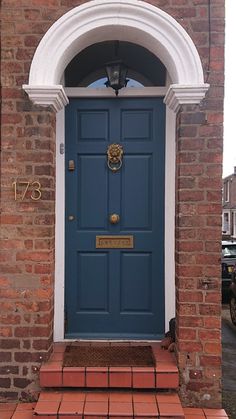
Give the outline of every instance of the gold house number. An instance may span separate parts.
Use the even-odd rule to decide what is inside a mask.
[[[40,200],[42,195],[40,182],[36,181],[31,182],[27,181],[14,181],[12,184],[13,189],[14,193],[14,197],[15,201],[19,200],[23,201],[25,198],[28,191],[31,192],[30,197],[33,201],[35,201]]]

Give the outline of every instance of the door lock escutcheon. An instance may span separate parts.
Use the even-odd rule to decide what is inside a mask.
[[[73,160],[69,160],[68,165],[68,170],[70,171],[74,171],[75,169],[75,161]]]
[[[111,214],[109,217],[109,220],[111,224],[115,224],[119,223],[120,219],[120,216],[119,215],[114,213],[115,214]]]

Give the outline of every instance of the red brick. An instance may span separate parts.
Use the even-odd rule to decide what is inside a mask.
[[[31,380],[24,378],[14,378],[14,383],[15,387],[24,389],[25,388],[32,382]]]
[[[197,338],[197,331],[195,329],[191,328],[179,328],[178,336],[180,340],[184,340],[186,341],[190,340],[190,341],[198,339]]]
[[[179,302],[185,302],[189,303],[194,302],[202,302],[203,300],[203,293],[199,291],[179,291],[178,294],[178,298]]]
[[[222,370],[221,366],[214,366],[214,368],[210,367],[209,368],[205,367],[204,370],[204,374],[206,379],[211,379],[213,378],[214,380],[222,378],[221,377]]]
[[[200,226],[204,227],[204,218],[197,215],[193,215],[189,216],[180,216],[179,219],[179,223],[178,221],[179,227],[200,227]]]
[[[188,316],[195,315],[197,310],[196,309],[196,305],[194,304],[187,304],[181,303],[181,304],[178,311],[180,316]],[[180,323],[183,322],[182,325],[188,327],[189,325],[189,324],[185,317],[181,317]],[[186,324],[184,323],[186,320]]]
[[[15,337],[45,337],[49,336],[49,327],[16,327],[15,330]]]
[[[49,252],[42,252],[36,251],[38,252],[17,252],[16,256],[16,260],[23,261],[37,261],[35,262],[42,261],[47,261],[51,259],[51,256]]]
[[[196,281],[194,281],[194,280],[190,278],[191,279],[187,278],[178,278],[177,283],[177,285],[179,290],[184,289],[184,290],[191,289],[191,290],[196,288]]]
[[[9,314],[7,315],[0,315],[0,322],[1,324],[12,325],[19,324],[21,320],[21,317],[19,315]]]
[[[177,231],[176,232],[176,238],[184,240],[189,239],[194,239],[196,236],[196,231],[190,228],[185,229],[183,228],[182,228]]]
[[[196,380],[202,379],[203,375],[203,371],[194,369],[195,370],[190,370],[190,379],[194,379],[194,380],[198,379]]]
[[[25,48],[18,48],[16,54],[16,59],[21,61],[22,60],[26,60],[31,59],[32,55],[32,53],[29,49]]]
[[[223,123],[223,115],[220,113],[215,112],[213,113],[208,113],[207,118],[209,123],[213,123],[218,124]]]
[[[42,340],[43,339],[39,339],[37,340],[33,340],[33,346],[32,344],[33,349],[41,351],[42,350],[48,350],[50,346],[50,342],[46,339]]]
[[[222,153],[208,152],[203,152],[201,153],[200,154],[200,160],[201,162],[212,163],[221,163],[222,161]]]
[[[203,366],[209,367],[212,366],[220,366],[221,364],[221,357],[219,356],[204,355],[200,356],[200,365]]]
[[[200,266],[193,266],[189,265],[191,266],[179,266],[178,269],[178,273],[180,276],[191,277],[201,277],[203,272],[203,268]]]
[[[214,214],[221,214],[222,206],[223,205],[213,203],[211,204],[202,204],[197,206],[197,209],[200,214],[207,214],[205,215]],[[221,187],[220,185],[218,188]]]
[[[210,341],[212,340],[219,341],[221,337],[220,331],[218,330],[200,329],[199,328],[198,333],[199,339],[201,339],[201,341]]]
[[[24,12],[24,16],[26,20],[31,20],[35,21],[34,20],[41,17],[41,11],[37,9],[25,9]]]
[[[203,240],[214,240],[218,241],[220,238],[222,233],[219,230],[219,229],[208,227],[210,228],[203,229],[202,227],[202,229],[198,231],[198,239]]]
[[[52,7],[50,6],[58,7],[60,4],[59,0],[31,0],[32,6],[43,6]]]
[[[203,319],[199,316],[181,316],[179,320],[179,326],[186,327],[202,327],[203,325]]]
[[[18,73],[22,73],[23,71],[23,67],[21,63],[11,62],[3,62],[2,65],[2,71],[5,72],[12,74]]]
[[[4,224],[9,224],[13,225],[18,224],[22,224],[23,222],[23,216],[19,215],[8,215],[2,214],[1,217],[1,223]]]
[[[180,174],[180,175],[185,176],[192,176],[190,175],[196,176],[201,175],[204,171],[204,165],[202,164],[194,164],[188,165],[190,164],[183,165],[183,164],[179,166]]]
[[[11,337],[12,335],[12,328],[10,327],[0,327],[0,336],[3,337]]]
[[[10,388],[11,382],[10,378],[1,378],[0,376],[0,388]]]
[[[181,152],[183,153],[179,153],[179,161],[180,165],[182,163],[186,163],[190,164],[195,162],[197,159],[197,153],[189,152]]]
[[[197,127],[193,126],[184,126],[179,129],[179,133],[180,137],[194,137],[194,139],[197,135]]]
[[[215,217],[217,216],[210,216],[208,217],[207,217],[206,221],[206,225],[211,227],[212,226],[220,226],[220,228],[222,224],[222,220],[221,216]]]
[[[187,390],[197,392],[197,393],[201,392],[202,389],[207,389],[213,386],[212,385],[212,384],[208,382],[202,381],[204,382],[192,382],[194,381],[187,383]]]
[[[206,354],[221,355],[221,344],[216,342],[212,342],[210,343],[208,342],[204,344],[204,353]]]
[[[179,243],[178,250],[180,251],[189,253],[202,251],[203,249],[203,242],[201,241],[182,241]]]
[[[179,193],[179,199],[184,202],[184,201],[189,202],[200,202],[204,200],[204,192],[202,191],[197,190],[195,191],[185,191],[181,190]]]
[[[193,342],[195,341],[189,342],[184,342],[180,341],[179,343],[179,347],[180,351],[189,352],[202,352],[203,350],[203,345],[199,342]]]
[[[0,366],[0,374],[2,375],[19,374],[19,367],[8,365],[3,365],[5,366]],[[1,410],[1,405],[0,408]]]
[[[199,307],[199,313],[202,315],[220,315],[221,311],[221,307],[220,305],[210,304],[200,304]]]
[[[207,328],[215,328],[219,330],[221,326],[221,318],[219,317],[205,317],[204,320],[204,326]]]
[[[212,303],[216,303],[220,304],[221,302],[221,296],[219,292],[208,292],[205,296],[205,302]]]
[[[196,257],[196,262],[197,264],[210,265],[215,264],[219,264],[219,255],[207,254],[197,254]]]

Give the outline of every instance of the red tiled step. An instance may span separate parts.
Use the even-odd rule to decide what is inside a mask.
[[[179,382],[179,378],[178,369],[173,354],[160,348],[160,343],[154,343],[152,347],[156,362],[154,367],[62,367],[63,357],[66,344],[55,344],[53,353],[49,361],[41,366],[40,373],[40,383],[41,387],[66,387],[89,388],[114,388],[159,389],[174,389],[178,388]]]
[[[0,403],[0,418],[3,419],[34,419],[34,418],[33,414],[36,403],[18,403],[20,404],[14,403]]]
[[[0,418],[3,419],[95,419],[103,418],[110,419],[155,419],[179,419],[183,418],[188,419],[227,419],[228,417],[223,409],[182,408],[177,394],[139,393],[126,393],[122,392],[110,393],[92,393],[74,392],[42,392],[35,408],[35,403],[0,403]]]
[[[161,394],[156,393],[117,392],[66,392],[42,392],[35,408],[36,417],[40,419],[48,419],[48,417],[55,419],[68,419],[74,417],[78,419],[141,419],[167,418],[184,419],[184,412],[177,394]]]

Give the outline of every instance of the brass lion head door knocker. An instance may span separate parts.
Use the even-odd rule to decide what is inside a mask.
[[[111,171],[116,172],[121,168],[122,164],[123,151],[123,147],[121,145],[113,143],[114,144],[109,145],[107,151],[107,162],[108,166]]]

